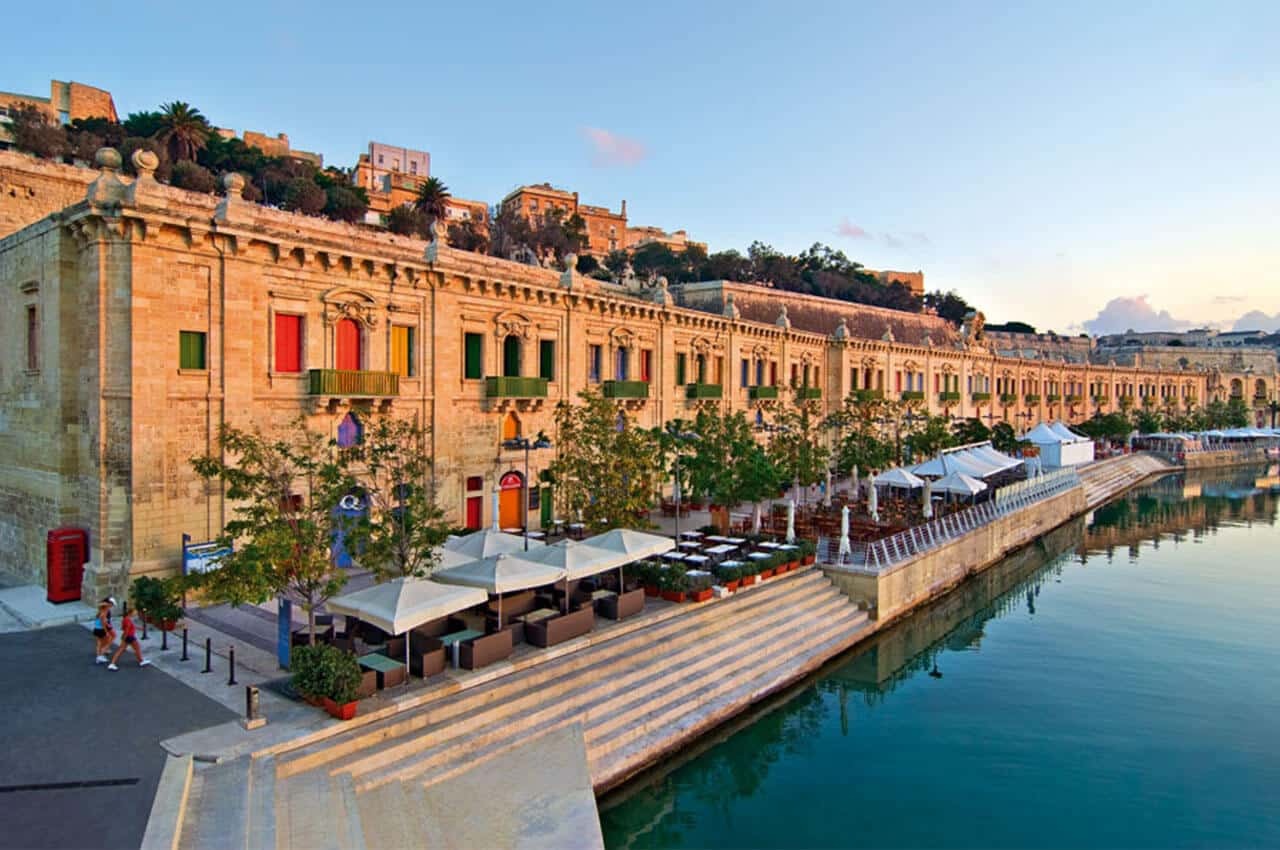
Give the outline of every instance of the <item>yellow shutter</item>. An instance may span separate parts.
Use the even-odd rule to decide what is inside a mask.
[[[391,365],[392,371],[402,376],[410,376],[412,329],[404,326],[392,326],[392,350]]]

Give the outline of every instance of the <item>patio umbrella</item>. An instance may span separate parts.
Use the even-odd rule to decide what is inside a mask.
[[[965,474],[957,471],[933,483],[932,487],[942,492],[956,495],[973,497],[989,488],[986,483]]]
[[[523,536],[505,533],[495,528],[491,528],[460,536],[451,536],[443,545],[442,549],[470,556],[470,560],[477,560],[508,552],[522,551],[526,545]],[[540,541],[528,540],[529,549],[546,545]]]
[[[787,508],[787,519],[786,542],[792,544],[795,540],[795,530],[794,526],[795,518],[795,500],[789,498]]]
[[[868,501],[868,510],[873,522],[878,523],[880,520],[878,512],[878,493],[876,489],[874,479],[870,479],[868,483],[869,488]]]
[[[433,579],[442,583],[479,588],[499,597],[498,615],[501,620],[501,594],[531,588],[555,584],[564,579],[566,573],[563,568],[537,562],[523,557],[524,553],[503,552],[492,556],[468,562],[447,570],[439,570],[433,573]]]
[[[832,477],[831,470],[828,468],[826,475],[825,486],[823,501],[824,507],[830,507],[831,503]]]
[[[932,481],[925,481],[923,493],[923,517],[930,520],[933,516],[932,501]]]
[[[565,605],[567,609],[569,582],[618,568],[619,572],[621,591],[623,578],[622,565],[630,560],[631,556],[614,550],[601,549],[586,543],[570,540],[564,540],[554,544],[542,547],[522,556],[529,560],[564,570],[565,594]]]
[[[851,555],[851,545],[849,536],[850,524],[850,510],[847,505],[842,508],[841,530],[841,534],[839,542],[838,562],[843,564],[847,557]]]
[[[673,539],[665,536],[627,529],[612,529],[586,539],[582,542],[595,548],[625,556],[618,564],[631,563],[645,558],[657,556],[674,549],[676,545]]]
[[[492,495],[492,515],[493,519],[492,524],[492,530],[496,532],[500,531],[500,492],[495,488]]]
[[[851,490],[855,497],[857,495],[859,487],[859,469],[857,464],[853,464],[851,472],[852,486]]]
[[[874,478],[874,484],[907,489],[915,489],[923,486],[924,482],[920,477],[903,468],[899,467],[885,471]]]
[[[762,510],[760,502],[756,502],[754,506],[753,517],[753,534],[759,534],[762,520]]]

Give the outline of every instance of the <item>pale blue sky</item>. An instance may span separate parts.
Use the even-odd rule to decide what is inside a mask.
[[[1280,3],[916,4],[731,2],[544,3],[312,3],[129,4],[104,15],[105,5],[6,8],[7,41],[0,59],[0,89],[46,93],[49,77],[85,81],[112,90],[122,114],[174,99],[189,100],[220,126],[288,133],[296,147],[323,152],[328,163],[351,165],[370,139],[430,150],[433,169],[459,196],[495,201],[519,183],[548,181],[580,191],[583,201],[615,207],[626,197],[632,223],[685,229],[717,250],[761,239],[792,251],[821,239],[871,267],[925,270],[928,287],[954,288],[986,310],[989,320],[1025,319],[1044,329],[1077,330],[1112,298],[1121,298],[1096,328],[1181,321],[1229,323],[1250,309],[1280,314]],[[602,162],[589,127],[622,140],[622,155]]]

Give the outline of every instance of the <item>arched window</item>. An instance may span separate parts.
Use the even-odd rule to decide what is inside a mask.
[[[521,436],[521,422],[514,412],[509,412],[503,420],[502,435],[502,440],[514,439]]]
[[[505,337],[503,344],[503,376],[521,376],[521,346],[519,337],[513,334]]]
[[[354,413],[348,413],[339,423],[337,431],[337,446],[342,447],[351,447],[359,444],[363,435],[363,427],[359,420]]]
[[[1258,379],[1255,383],[1255,398],[1265,398],[1267,394],[1266,383],[1263,379]]]
[[[695,361],[696,367],[696,383],[706,383],[706,355],[698,354]]]
[[[624,347],[619,346],[616,350],[615,355],[615,380],[624,381],[628,379],[628,350]]]
[[[337,369],[354,371],[362,369],[362,343],[359,325],[353,318],[342,318],[336,325],[335,365]]]

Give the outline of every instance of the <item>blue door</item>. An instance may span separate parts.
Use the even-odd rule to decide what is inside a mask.
[[[340,568],[349,569],[353,566],[352,552],[348,551],[346,544],[346,528],[368,515],[368,500],[359,494],[349,494],[343,498],[333,512],[335,526],[332,538],[331,553],[335,564]]]

